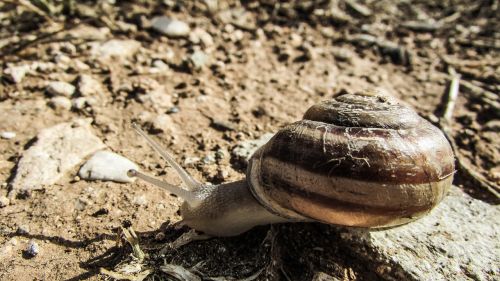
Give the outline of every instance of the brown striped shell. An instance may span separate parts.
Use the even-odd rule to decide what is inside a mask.
[[[310,219],[332,224],[366,227],[386,227],[406,223],[427,213],[441,201],[451,185],[454,171],[454,157],[450,145],[440,130],[421,117],[413,110],[394,98],[370,93],[346,94],[313,106],[306,112],[303,119],[283,128],[264,146],[255,153],[250,162],[247,177],[253,194],[269,211],[284,217],[301,220]]]

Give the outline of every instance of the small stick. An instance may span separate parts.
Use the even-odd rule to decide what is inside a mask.
[[[452,73],[453,77],[451,82],[449,91],[445,110],[443,116],[444,121],[449,124],[451,123],[452,119],[453,111],[455,106],[459,91],[460,79],[461,78],[459,74],[456,74],[454,70],[452,70],[453,74]]]

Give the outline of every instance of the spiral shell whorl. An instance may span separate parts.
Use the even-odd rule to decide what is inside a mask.
[[[402,105],[394,98],[373,93],[367,94],[359,93],[361,94],[347,94],[339,96],[335,99],[324,101],[309,108],[305,114],[303,119],[321,122],[346,127],[359,127],[372,128],[395,129],[405,129],[415,127],[419,119],[417,113],[406,106]]]
[[[254,195],[262,204],[275,213],[294,218],[306,217],[334,224],[373,227],[381,227],[405,223],[430,211],[444,196],[451,183],[454,166],[453,154],[447,141],[440,131],[407,106],[402,105],[394,98],[370,94],[347,94],[313,106],[306,113],[303,120],[294,123],[280,130],[252,159],[249,169],[249,180]]]

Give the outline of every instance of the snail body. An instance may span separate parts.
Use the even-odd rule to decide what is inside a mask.
[[[189,190],[183,189],[155,180],[133,170],[133,174],[177,194],[186,200],[180,210],[184,223],[192,228],[214,236],[230,236],[242,233],[257,225],[286,222],[311,221],[340,225],[377,228],[394,226],[410,222],[426,214],[443,199],[451,185],[454,171],[454,157],[450,145],[440,130],[421,117],[414,111],[394,98],[370,93],[345,94],[313,106],[307,110],[303,119],[284,127],[266,144],[257,150],[250,159],[245,180],[214,186],[203,186],[193,179],[150,139],[148,140],[180,174]]]

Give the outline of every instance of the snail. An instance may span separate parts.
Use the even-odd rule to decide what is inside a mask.
[[[134,127],[149,143],[177,172],[185,185],[186,189],[158,180],[135,170],[130,170],[128,175],[138,177],[182,198],[184,202],[180,209],[183,223],[193,229],[212,236],[231,236],[240,234],[258,225],[288,222],[310,222],[315,221],[327,224],[372,228],[392,227],[414,221],[431,211],[445,196],[452,183],[454,171],[454,156],[449,143],[441,131],[419,115],[408,106],[401,104],[396,98],[372,92],[344,94],[312,106],[306,112],[302,120],[284,127],[266,144],[257,150],[250,159],[245,180],[217,185],[203,185],[194,179],[165,151],[135,124]]]

